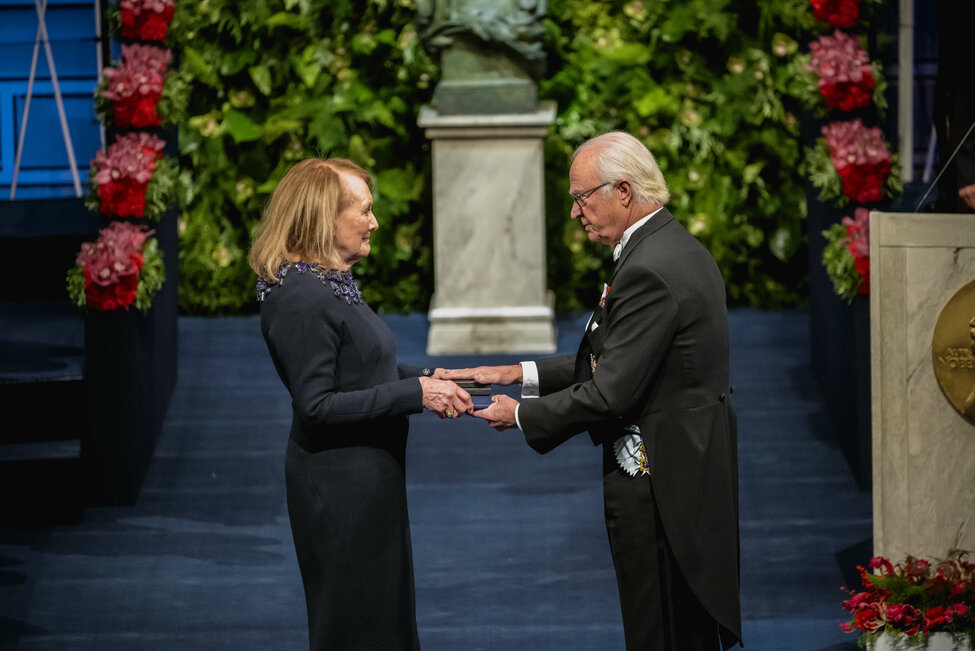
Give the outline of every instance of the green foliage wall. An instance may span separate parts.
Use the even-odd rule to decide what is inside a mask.
[[[571,150],[583,140],[610,129],[621,129],[639,136],[656,156],[673,195],[669,209],[710,249],[724,274],[731,303],[766,307],[795,304],[805,297],[807,264],[804,246],[805,199],[801,171],[800,109],[791,62],[798,44],[788,35],[810,20],[808,0],[754,0],[746,3],[727,0],[655,0],[620,2],[592,2],[588,0],[555,0],[549,5],[551,57],[559,63],[542,87],[542,94],[559,102],[559,119],[549,143],[549,173],[564,179]],[[609,252],[589,245],[577,224],[550,223],[550,277],[567,278],[559,287],[591,293],[602,275]],[[556,178],[550,178],[547,197],[550,216],[568,214],[569,204]],[[566,253],[583,259],[571,266]],[[572,297],[560,296],[562,304],[572,304]]]
[[[373,239],[373,253],[355,267],[368,302],[389,310],[414,310],[426,307],[432,285],[432,270],[428,146],[416,122],[417,107],[428,101],[437,72],[423,52],[413,24],[415,9],[412,2],[370,0],[181,0],[173,29],[180,42],[182,72],[189,76],[192,89],[188,121],[180,129],[182,203],[179,300],[182,311],[220,314],[255,309],[254,277],[246,262],[251,234],[276,183],[293,163],[310,156],[345,156],[354,160],[376,175],[375,213],[382,226]]]
[[[430,101],[437,73],[416,36],[414,0],[181,0],[173,29],[182,55],[181,70],[191,85],[190,119],[182,126],[180,305],[185,312],[223,313],[254,309],[253,279],[246,262],[251,230],[277,180],[291,164],[309,155],[347,155],[377,175],[376,213],[381,225],[371,255],[355,267],[368,301],[387,311],[426,310],[432,288],[430,147],[415,121],[420,106]],[[624,129],[641,137],[658,158],[672,191],[671,211],[710,248],[724,273],[731,303],[758,306],[792,305],[805,297],[804,199],[797,95],[789,62],[797,47],[793,38],[809,19],[808,0],[659,0],[633,1],[551,0],[547,20],[548,77],[540,86],[540,97],[558,102],[558,118],[546,143],[546,186],[549,284],[556,292],[558,310],[571,310],[590,304],[608,270],[609,248],[589,243],[578,223],[568,218],[567,173],[571,150],[587,138],[609,129]]]

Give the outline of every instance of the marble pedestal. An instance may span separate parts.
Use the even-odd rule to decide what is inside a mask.
[[[943,558],[952,547],[975,550],[975,427],[954,409],[939,387],[932,357],[932,337],[941,310],[957,291],[975,279],[975,215],[872,213],[870,218],[871,290],[871,357],[874,553],[898,560],[909,554],[930,559]]]
[[[433,180],[435,291],[429,314],[428,354],[505,353],[550,353],[556,350],[553,306],[545,275],[543,139],[555,117],[555,103],[545,102],[533,113],[490,115],[440,115],[431,106],[422,107],[418,122],[432,142]]]

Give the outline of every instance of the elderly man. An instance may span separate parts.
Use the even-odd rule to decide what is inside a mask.
[[[532,449],[544,454],[584,429],[603,450],[603,481],[606,525],[617,577],[627,650],[702,651],[729,647],[740,642],[739,565],[736,422],[729,381],[729,347],[724,282],[713,258],[666,210],[669,192],[654,157],[636,137],[613,131],[586,142],[575,152],[568,179],[574,203],[570,217],[580,220],[591,241],[614,247],[615,270],[586,328],[577,354],[515,365],[441,371],[446,378],[505,384],[521,382],[524,401],[496,394],[490,407],[474,413],[498,430],[519,426]]]

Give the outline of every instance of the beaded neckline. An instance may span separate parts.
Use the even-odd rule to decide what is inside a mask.
[[[309,263],[302,261],[282,263],[277,272],[278,281],[270,283],[260,276],[257,280],[256,286],[258,302],[263,301],[270,292],[273,287],[283,285],[286,276],[292,268],[300,274],[309,272],[318,277],[324,286],[331,288],[336,297],[342,298],[349,304],[359,304],[363,302],[362,295],[354,280],[351,270],[341,271],[333,269],[326,271],[321,270],[317,263]]]

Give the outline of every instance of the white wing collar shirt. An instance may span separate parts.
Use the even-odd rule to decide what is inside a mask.
[[[613,450],[620,467],[631,476],[650,473],[643,440],[638,426],[634,424],[628,424],[623,429],[626,433],[618,438],[614,443]],[[539,380],[536,364],[532,361],[525,361],[521,363],[523,373],[522,386],[522,398],[539,398]],[[618,260],[632,234],[651,219],[662,208],[649,214],[636,222],[625,230],[619,243],[615,246],[613,256],[614,261]],[[587,329],[593,330],[599,326],[590,318]],[[515,417],[517,425],[521,428],[518,418],[518,408],[516,408]]]

